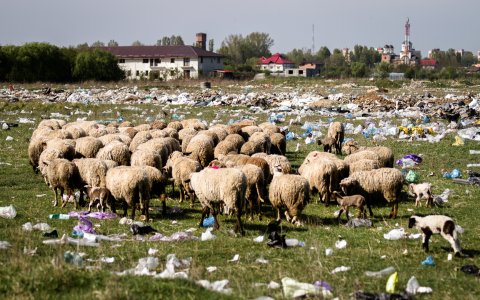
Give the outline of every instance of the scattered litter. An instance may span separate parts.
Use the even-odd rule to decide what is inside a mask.
[[[170,236],[165,236],[161,233],[157,233],[151,237],[150,237],[149,241],[158,241],[167,242],[178,241],[193,240],[197,240],[198,238],[193,235],[191,231],[187,231],[183,232],[182,231],[180,232],[176,232],[174,233]]]
[[[386,292],[389,293],[395,293],[396,287],[398,283],[398,274],[399,273],[395,272],[394,273],[390,275],[387,281],[386,286]]]
[[[452,253],[449,253],[447,256],[447,260],[450,261],[454,258],[453,257]]]
[[[28,255],[33,256],[37,254],[37,250],[38,248],[36,247],[32,249],[28,249],[27,247],[24,247],[23,253],[26,255]]]
[[[118,216],[114,213],[108,212],[89,212],[87,211],[83,212],[79,212],[73,211],[68,214],[71,217],[89,217],[91,218],[104,220],[105,219],[113,219],[117,217]]]
[[[408,238],[411,239],[418,239],[422,237],[422,234],[420,233],[417,233],[413,234],[408,234]]]
[[[345,272],[350,270],[352,268],[348,266],[339,266],[341,267],[337,267],[330,272],[333,274],[340,272]]]
[[[14,219],[17,214],[16,210],[13,205],[11,205],[4,207],[0,207],[0,217],[2,217],[8,219]]]
[[[204,218],[203,220],[202,227],[213,227],[214,223],[214,221],[215,221],[213,216],[209,216],[208,218]]]
[[[86,218],[84,217],[80,217],[79,220],[78,224],[73,228],[74,231],[77,235],[82,232],[85,233],[94,234],[96,233],[92,222]]]
[[[348,220],[345,226],[354,228],[359,227],[372,227],[373,225],[372,221],[368,219],[354,218],[352,218]]]
[[[338,249],[342,249],[346,248],[347,244],[347,241],[342,239],[343,240],[340,240],[336,241],[335,246]]]
[[[267,260],[263,258],[258,258],[254,261],[257,263],[262,264],[268,264],[268,260]]]
[[[405,177],[405,181],[408,183],[415,183],[419,182],[419,174],[412,170],[409,170]]]
[[[5,241],[0,241],[0,250],[4,250],[8,249],[11,245],[9,242]]]
[[[303,297],[319,295],[325,298],[331,298],[332,296],[331,292],[328,290],[320,287],[320,288],[312,284],[308,283],[303,283],[296,280],[288,277],[284,277],[281,281],[282,281],[283,290],[285,298],[303,298]]]
[[[433,198],[433,202],[438,205],[441,205],[447,202],[448,202],[449,194],[450,196],[451,191],[450,189],[446,189],[441,193],[443,194],[438,195],[434,195]]]
[[[83,255],[77,252],[67,251],[65,251],[64,254],[64,259],[66,263],[72,264],[78,267],[82,267],[83,265]]]
[[[101,257],[100,260],[100,262],[107,263],[113,263],[115,262],[115,258],[113,257]]]
[[[426,259],[421,262],[422,265],[427,266],[435,266],[436,264],[432,256],[428,256]]]
[[[37,194],[36,197],[41,198],[41,197],[45,197],[47,195],[45,194]]]
[[[410,300],[413,298],[412,297],[405,293],[375,293],[360,291],[356,291],[352,297],[352,299],[361,300],[371,299],[374,300],[405,300]]]
[[[301,247],[305,246],[305,243],[301,241],[300,241],[297,239],[285,239],[285,243],[288,247],[292,247],[301,246]]]
[[[5,140],[8,141],[13,141],[14,140],[13,137],[9,136],[7,136]]]
[[[159,250],[158,249],[150,248],[149,247],[148,254],[148,255],[152,256],[157,254]]]
[[[97,247],[101,244],[94,242],[86,241],[82,239],[78,239],[70,238],[65,234],[59,239],[55,239],[45,240],[44,239],[43,244],[48,244],[52,245],[57,244],[65,244],[67,243],[79,246],[88,246]]]
[[[379,271],[366,271],[365,274],[366,276],[373,277],[379,277],[391,274],[391,273],[395,272],[395,268],[393,267],[388,267]]]
[[[215,266],[210,266],[205,269],[210,273],[215,272],[213,271],[217,271],[217,267]]]
[[[240,256],[238,255],[240,254],[235,254],[233,258],[230,260],[227,261],[230,262],[235,262],[239,261]]]
[[[268,285],[267,286],[268,289],[277,289],[281,287],[282,286],[278,283],[274,281],[270,281]]]
[[[396,240],[401,239],[405,237],[405,232],[403,228],[395,228],[397,229],[393,229],[389,232],[385,234],[384,235],[384,239],[391,240]]]
[[[333,249],[331,248],[326,248],[325,250],[325,254],[326,256],[330,256],[333,255]]]
[[[58,234],[57,230],[54,230],[50,232],[44,232],[43,236],[46,237],[54,238],[58,238]]]
[[[472,154],[480,154],[480,150],[469,150],[469,153]]]
[[[49,217],[51,219],[58,219],[65,220],[70,219],[70,216],[67,214],[50,214]]]
[[[212,234],[212,232],[213,228],[208,228],[205,232],[201,234],[201,241],[205,241],[212,240],[216,238],[216,236]]]
[[[260,243],[264,241],[264,236],[262,235],[263,236],[259,236],[253,239],[254,242]]]
[[[460,170],[456,169],[453,169],[455,170],[451,170],[453,171],[449,173],[450,172],[445,172],[443,175],[444,178],[449,178],[447,179],[453,178],[457,178],[461,177],[461,173]]]
[[[225,287],[228,285],[229,281],[228,279],[223,279],[225,280],[222,280],[211,282],[207,280],[200,280],[196,281],[196,283],[207,289],[218,292],[226,294],[231,294],[232,290],[232,289]]]
[[[177,272],[176,273],[175,268],[184,268],[188,269],[191,263],[192,259],[190,256],[190,258],[182,259],[178,259],[175,254],[168,254],[166,259],[166,263],[165,270],[161,273],[154,277],[167,278],[179,278],[186,279],[188,278],[188,274],[184,271]]]
[[[417,290],[420,286],[417,279],[413,276],[408,280],[407,284],[406,291],[408,294],[415,295],[417,292]]]

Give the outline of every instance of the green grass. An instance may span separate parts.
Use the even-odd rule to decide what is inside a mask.
[[[34,124],[22,124],[8,131],[0,130],[0,206],[14,205],[18,215],[13,219],[0,219],[0,240],[9,242],[12,246],[7,250],[0,250],[0,297],[4,299],[188,299],[251,299],[264,295],[279,299],[284,298],[281,289],[270,290],[255,283],[281,282],[282,278],[287,276],[303,282],[326,281],[334,288],[334,295],[346,300],[354,291],[384,292],[387,278],[365,277],[364,271],[376,271],[389,266],[395,267],[399,274],[398,290],[403,290],[409,278],[414,275],[422,286],[431,286],[434,294],[418,297],[436,299],[476,299],[480,293],[479,279],[455,270],[465,264],[479,264],[480,230],[477,222],[480,194],[478,187],[454,184],[441,176],[443,170],[458,168],[466,175],[466,163],[478,162],[478,157],[469,154],[468,149],[479,149],[478,142],[466,141],[463,147],[453,147],[454,135],[450,134],[438,144],[398,141],[391,138],[381,144],[392,148],[397,159],[408,153],[422,153],[424,160],[417,170],[422,180],[432,182],[435,194],[439,194],[446,188],[453,189],[453,194],[445,207],[415,208],[413,198],[400,202],[398,218],[391,220],[387,218],[390,208],[386,206],[374,207],[374,227],[351,229],[336,223],[333,214],[338,208],[335,204],[327,207],[313,200],[306,208],[303,215],[307,224],[299,229],[283,222],[283,231],[288,238],[295,238],[305,242],[305,247],[282,249],[271,249],[264,243],[254,243],[252,239],[265,233],[267,223],[275,216],[270,206],[264,208],[265,219],[245,222],[246,237],[235,237],[230,234],[235,220],[220,216],[220,230],[216,232],[217,237],[214,241],[154,242],[133,240],[128,225],[119,225],[118,220],[94,220],[100,234],[128,233],[128,238],[121,242],[102,242],[99,248],[76,247],[69,245],[43,245],[44,236],[38,231],[26,232],[20,227],[27,222],[46,222],[63,234],[70,234],[77,220],[48,220],[50,213],[65,213],[74,209],[70,204],[64,209],[50,205],[54,195],[46,186],[41,177],[32,172],[27,155],[28,139],[42,117],[49,117],[52,111],[71,116],[69,122],[84,115],[70,115],[77,110],[94,112],[88,120],[112,120],[116,118],[116,111],[121,111],[123,116],[139,125],[148,117],[155,117],[162,107],[157,105],[134,105],[141,110],[132,110],[133,105],[85,105],[65,103],[44,103],[30,101],[13,103],[0,102],[0,120],[15,122],[21,117],[34,120]],[[385,241],[383,235],[398,225],[407,229],[408,217],[413,214],[450,214],[466,231],[460,236],[462,245],[470,257],[447,260],[449,243],[435,235],[431,241],[431,254],[437,263],[435,267],[425,267],[420,264],[427,256],[422,250],[420,240]],[[135,267],[139,258],[146,257],[149,248],[157,248],[160,262],[157,272],[163,271],[167,254],[174,253],[180,258],[193,257],[189,272],[190,280],[169,280],[135,276],[117,276],[112,273]],[[158,199],[152,201],[154,221],[150,225],[166,235],[191,228],[197,228],[194,235],[199,236],[204,230],[197,227],[200,215],[199,203],[191,210],[186,203],[177,203],[178,195],[167,201],[168,207],[180,206],[184,213],[163,217],[157,213],[160,203]],[[266,120],[267,114],[244,113],[245,108],[200,108],[178,107],[177,114],[192,118],[202,111],[202,118],[209,120],[218,114],[224,122],[247,115],[257,117],[259,123]],[[66,250],[85,252],[88,258],[96,260],[103,256],[115,257],[115,263],[84,262],[90,268],[78,268],[63,261],[63,254]],[[229,279],[233,293],[228,296],[206,290],[193,282],[200,279],[216,280]],[[309,151],[318,150],[316,145],[302,145],[300,153],[293,153],[297,140],[288,143],[288,156],[294,166],[298,166]],[[341,236],[348,242],[347,249],[336,250],[334,244]],[[350,266],[351,271],[331,275],[331,270],[341,265]],[[372,145],[371,141],[359,136],[346,135],[356,139],[363,145]],[[35,256],[24,254],[24,249],[38,248]],[[218,266],[218,271],[211,273],[206,271],[207,266]],[[325,248],[334,248],[333,256],[325,256]],[[240,254],[240,260],[234,263],[228,262],[236,254]],[[268,259],[268,264],[255,263],[257,258]],[[292,130],[297,133],[304,132],[296,125]],[[318,120],[320,116],[312,116],[303,120]],[[7,136],[12,136],[15,141],[5,141]],[[327,122],[327,117],[320,117],[322,121]],[[435,176],[427,177],[433,171]]]

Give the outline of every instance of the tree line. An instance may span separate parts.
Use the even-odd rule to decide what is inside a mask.
[[[112,54],[97,48],[73,47],[62,48],[46,43],[28,43],[21,46],[16,46],[10,45],[4,46],[0,46],[0,81],[27,82],[34,82],[38,81],[49,82],[66,82],[92,80],[103,81],[115,81],[123,79],[125,76],[124,72],[119,68],[116,57]]]

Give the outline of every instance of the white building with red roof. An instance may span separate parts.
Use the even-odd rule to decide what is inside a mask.
[[[260,57],[259,62],[261,70],[267,70],[274,73],[282,73],[287,69],[291,69],[295,68],[295,64],[291,61],[285,58],[279,53],[274,53],[270,58]]]

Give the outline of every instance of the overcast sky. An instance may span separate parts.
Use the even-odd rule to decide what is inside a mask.
[[[275,41],[271,51],[285,53],[295,48],[312,48],[312,25],[314,25],[315,50],[326,45],[331,51],[335,48],[352,48],[357,44],[372,47],[380,47],[386,44],[392,44],[398,54],[404,35],[404,24],[408,16],[411,24],[411,38],[414,48],[421,50],[424,57],[431,48],[447,49],[451,48],[477,52],[480,48],[480,23],[478,17],[480,10],[480,0],[328,0],[243,0],[239,1],[221,0],[178,0],[174,1],[148,0],[125,1],[112,0],[0,0],[0,45],[19,45],[29,42],[46,42],[61,46],[75,45],[86,42],[90,44],[98,40],[105,42],[114,39],[121,45],[129,45],[137,39],[145,44],[155,44],[162,36],[180,35],[186,44],[193,44],[197,32],[207,33],[207,39],[214,39],[216,50],[229,34],[247,34],[255,31],[268,33]]]

